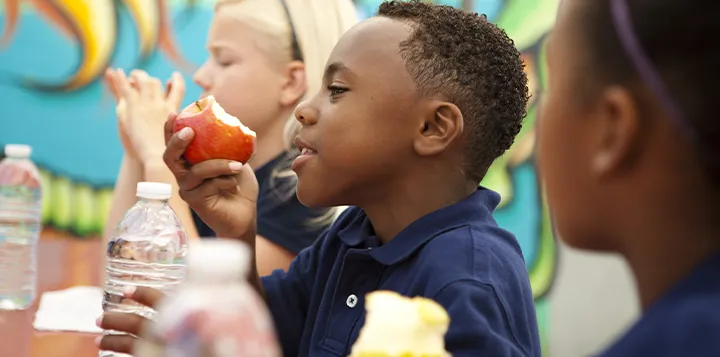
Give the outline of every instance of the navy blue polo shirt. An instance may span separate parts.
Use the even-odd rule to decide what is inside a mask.
[[[413,223],[385,245],[380,244],[364,211],[357,207],[348,208],[324,235],[295,259],[287,272],[279,270],[262,279],[269,307],[273,316],[285,357],[347,356],[364,323],[366,294],[376,290],[391,290],[410,297],[422,296],[434,299],[447,309],[452,322],[446,337],[446,347],[454,357],[505,356],[540,356],[541,352],[533,298],[526,268],[519,244],[511,233],[498,227],[491,214],[501,199],[495,192],[481,188],[460,202],[428,214]]]
[[[720,357],[720,253],[699,265],[694,271],[648,308],[636,324],[617,342],[600,356],[604,357],[634,357],[638,356],[659,357]]]
[[[259,193],[257,205],[257,234],[282,247],[292,253],[296,254],[313,243],[330,226],[331,222],[323,223],[315,223],[318,217],[322,217],[328,212],[327,208],[314,209],[306,207],[299,202],[295,193],[296,180],[288,178],[273,177],[273,172],[278,169],[282,170],[289,169],[294,156],[287,152],[280,155],[254,171],[259,185]],[[191,210],[198,235],[205,238],[216,236],[215,232],[201,220],[195,212]]]

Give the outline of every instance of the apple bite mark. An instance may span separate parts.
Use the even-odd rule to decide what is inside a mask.
[[[196,101],[180,111],[173,125],[173,131],[176,132],[186,127],[192,128],[195,134],[194,138],[188,145],[184,154],[185,159],[192,165],[211,159],[223,159],[241,162],[245,164],[253,157],[256,147],[256,133],[242,124],[240,120],[225,111],[212,95]]]
[[[251,130],[246,126],[242,124],[240,120],[234,116],[228,113],[221,107],[219,103],[216,102],[212,104],[211,110],[213,111],[214,116],[227,125],[241,128],[245,134],[256,136],[255,132]]]

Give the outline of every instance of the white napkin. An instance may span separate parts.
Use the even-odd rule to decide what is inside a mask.
[[[82,286],[76,286],[65,290],[46,292],[41,297],[39,307],[36,313],[34,323],[34,329],[41,331],[70,331],[92,333],[100,333],[103,331],[96,326],[96,320],[103,314],[102,307],[103,291],[100,287]]]

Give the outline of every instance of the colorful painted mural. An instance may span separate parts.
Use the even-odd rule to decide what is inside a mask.
[[[116,129],[113,100],[98,80],[107,66],[127,68],[140,67],[157,77],[166,78],[178,67],[189,74],[193,66],[205,60],[204,42],[212,12],[213,0],[4,0],[4,6],[0,8],[0,96],[8,102],[0,118],[0,146],[9,143],[28,143],[34,147],[33,158],[42,170],[46,197],[43,212],[46,229],[44,234],[69,236],[78,239],[94,239],[102,232],[122,152]],[[532,98],[526,123],[512,149],[494,164],[483,184],[501,192],[503,200],[495,215],[499,223],[516,234],[525,254],[544,337],[547,326],[547,295],[552,285],[557,265],[556,248],[548,213],[541,192],[534,163],[535,123],[545,78],[543,70],[543,42],[554,21],[558,0],[438,0],[437,3],[467,8],[486,15],[507,31],[523,54],[530,79]],[[355,0],[360,18],[371,16],[382,0]],[[186,101],[199,96],[199,88],[190,86]]]

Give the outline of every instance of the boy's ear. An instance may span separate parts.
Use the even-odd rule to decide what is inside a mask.
[[[433,100],[428,103],[427,115],[422,118],[418,129],[419,131],[414,142],[414,148],[417,153],[422,156],[428,156],[440,154],[446,150],[457,140],[461,137],[463,130],[463,116],[460,110],[455,104],[438,100]]]

